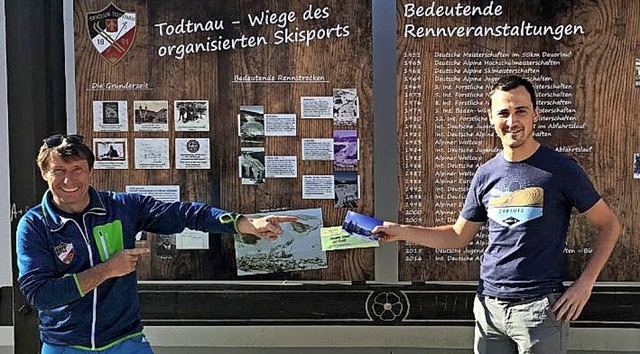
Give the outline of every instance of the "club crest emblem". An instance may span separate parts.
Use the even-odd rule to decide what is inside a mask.
[[[63,263],[68,264],[72,261],[74,254],[74,248],[73,244],[61,242],[59,245],[54,248],[54,250],[57,256]]]
[[[136,26],[136,14],[132,12],[127,12],[120,9],[111,2],[107,7],[97,12],[87,13],[87,24],[90,38],[94,46],[104,59],[113,65],[117,64],[127,53],[132,46],[135,38]]]
[[[195,153],[199,151],[200,149],[200,145],[198,141],[194,139],[190,139],[192,140],[187,141],[186,146],[187,151],[191,153]]]

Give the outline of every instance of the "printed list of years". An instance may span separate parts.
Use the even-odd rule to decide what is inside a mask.
[[[423,88],[422,58],[420,52],[405,52],[402,62],[402,91],[403,109],[402,113],[403,123],[401,151],[402,171],[403,171],[402,210],[401,222],[413,225],[422,225],[424,222],[422,214],[423,206],[423,181],[424,177],[423,142],[426,137],[424,130],[426,120],[424,115],[422,101],[423,97],[422,86]],[[404,246],[403,262],[417,262],[423,260],[422,255],[423,249],[407,241]]]
[[[503,76],[512,74],[527,77],[534,85],[538,94],[539,118],[535,128],[534,136],[543,143],[559,135],[578,138],[587,124],[576,119],[573,99],[575,90],[573,83],[556,81],[550,75],[572,56],[571,52],[540,53],[530,52],[434,52],[433,58],[423,58],[419,52],[406,52],[403,59],[402,94],[403,104],[403,131],[402,158],[404,183],[402,213],[403,223],[424,226],[423,203],[434,203],[434,225],[454,224],[463,205],[473,175],[481,164],[500,150],[500,146],[488,118],[486,99],[493,83]],[[487,243],[487,233],[485,227],[465,250],[435,249],[434,261],[458,261],[469,262],[478,261]],[[580,145],[577,139],[563,139],[562,144],[556,144],[556,151],[572,153],[592,153],[593,147],[589,145]],[[406,242],[403,249],[404,262],[428,261],[423,248]],[[433,200],[424,201],[423,184],[428,177],[434,181]],[[423,92],[425,85],[432,85],[433,91],[430,103],[426,101]],[[434,161],[423,161],[423,149],[433,149]],[[433,71],[424,70],[426,59],[433,62]],[[433,137],[427,137],[425,133],[428,127],[433,128]],[[427,176],[426,170],[433,171],[433,176]],[[567,248],[566,253],[574,253],[573,249]],[[428,163],[432,168],[426,168]]]

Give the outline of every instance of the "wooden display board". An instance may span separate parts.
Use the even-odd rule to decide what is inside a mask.
[[[511,74],[521,75],[531,80],[537,89],[541,117],[535,128],[535,137],[542,143],[574,156],[586,171],[603,197],[620,218],[623,228],[621,239],[600,279],[612,281],[639,281],[640,273],[637,265],[640,260],[640,218],[636,212],[640,198],[640,176],[633,173],[640,151],[639,126],[634,108],[640,100],[640,3],[614,0],[559,2],[533,1],[420,1],[398,0],[397,5],[398,143],[402,148],[399,158],[400,182],[399,219],[408,224],[441,225],[455,222],[464,201],[469,183],[478,166],[495,155],[501,145],[490,125],[486,111],[488,91],[499,77]],[[400,247],[399,279],[414,281],[437,280],[477,280],[479,273],[479,259],[488,240],[484,229],[465,250],[431,250],[409,244]],[[573,217],[565,250],[570,277],[579,275],[593,246],[594,229],[588,226],[584,216]]]
[[[341,225],[348,208],[366,214],[373,214],[372,104],[371,5],[369,1],[301,1],[291,0],[193,1],[75,0],[74,5],[75,69],[77,120],[77,131],[93,144],[104,168],[93,171],[96,188],[124,191],[127,186],[167,185],[180,187],[180,199],[201,201],[243,213],[296,209],[321,208],[325,226]],[[160,243],[158,235],[149,235],[141,244],[152,248],[152,255],[138,266],[141,279],[237,280],[233,237],[229,235],[209,235],[207,249],[174,251],[170,257],[161,256],[154,246]],[[239,115],[250,113],[259,105],[265,114],[295,114],[296,129],[293,136],[266,136],[260,145],[265,151],[251,156],[296,156],[297,175],[287,178],[265,178],[264,171],[245,169],[244,184],[239,163],[243,148],[257,146],[240,138]],[[327,269],[251,276],[247,279],[373,280],[374,262],[372,248],[327,253]],[[331,175],[343,169],[358,174],[360,181],[359,199],[348,207],[337,207],[334,198],[302,199],[303,175]],[[356,130],[359,141],[358,164],[347,168],[335,166],[332,160],[302,160],[301,139],[331,139],[339,129]],[[335,89],[349,89],[358,96],[359,116],[355,125],[344,127],[330,119],[302,119],[301,97],[332,97]],[[181,146],[203,152],[194,161],[180,160],[186,153]],[[110,158],[108,151],[113,146],[119,157]],[[144,156],[146,161],[136,161],[136,156]],[[285,124],[291,125],[291,120],[283,119]]]

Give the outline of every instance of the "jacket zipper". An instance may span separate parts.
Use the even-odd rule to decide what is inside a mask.
[[[97,288],[92,290],[93,294],[92,317],[91,334],[91,349],[95,350],[96,346],[95,339],[95,332],[97,312]],[[94,267],[93,254],[87,232],[82,229],[78,223],[75,220],[71,219],[78,228],[84,240],[87,247],[88,253],[89,255],[90,267]],[[86,225],[84,218],[85,214],[83,216],[83,221]]]

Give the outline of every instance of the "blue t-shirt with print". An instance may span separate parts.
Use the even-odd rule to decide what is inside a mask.
[[[504,297],[536,296],[562,290],[565,276],[564,251],[571,211],[574,206],[580,213],[587,211],[601,198],[584,171],[574,160],[543,145],[530,157],[520,162],[510,162],[504,159],[502,152],[480,167],[474,176],[461,215],[466,220],[477,222],[488,221],[489,241],[481,262],[480,282],[478,292],[485,295]]]

